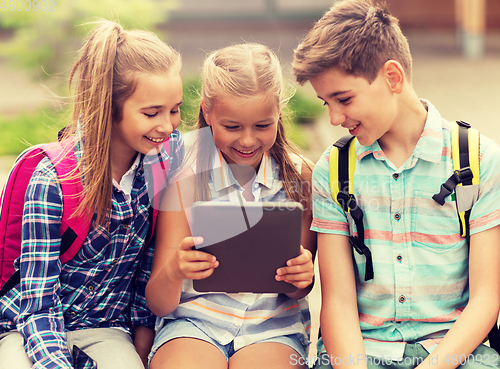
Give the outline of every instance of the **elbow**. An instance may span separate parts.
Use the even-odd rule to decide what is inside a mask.
[[[166,299],[161,297],[166,295],[163,293],[158,293],[149,282],[146,287],[145,293],[147,306],[152,313],[158,317],[165,317],[171,313],[177,308],[179,301],[172,301],[172,299]]]

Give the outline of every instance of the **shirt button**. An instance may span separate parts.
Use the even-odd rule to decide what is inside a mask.
[[[406,299],[404,295],[401,295],[398,299],[398,300],[400,303],[404,303]]]
[[[398,173],[394,173],[393,176],[393,177],[396,181],[399,177],[399,174]]]
[[[112,264],[114,265],[118,263],[118,259],[113,259],[111,263]]]
[[[88,289],[90,292],[93,292],[95,288],[93,286],[89,286]]]
[[[396,213],[394,216],[394,219],[398,221],[401,219],[401,214],[400,213]]]
[[[403,258],[401,255],[398,255],[397,258],[397,260],[401,262]]]

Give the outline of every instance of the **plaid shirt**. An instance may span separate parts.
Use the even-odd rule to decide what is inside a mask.
[[[130,332],[133,326],[153,326],[155,318],[146,306],[145,287],[151,270],[154,242],[144,247],[149,227],[149,202],[147,182],[144,173],[144,166],[150,163],[142,154],[134,173],[130,197],[114,184],[109,228],[92,227],[77,256],[62,266],[59,258],[61,238],[60,229],[63,205],[61,188],[54,167],[48,158],[43,159],[34,172],[27,190],[23,218],[23,236],[21,257],[15,262],[21,273],[21,283],[0,299],[0,333],[17,329],[25,338],[25,349],[35,367],[52,368],[72,368],[72,358],[67,346],[65,332],[87,328],[115,327]],[[170,155],[162,151],[162,159],[170,161],[169,178],[177,169],[184,155],[182,136],[176,130],[170,137]],[[77,148],[76,157],[80,156]],[[152,157],[158,159],[158,154]]]

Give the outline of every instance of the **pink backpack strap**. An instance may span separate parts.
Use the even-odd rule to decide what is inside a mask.
[[[62,237],[61,248],[61,262],[66,263],[76,255],[83,244],[89,232],[91,223],[91,219],[89,215],[83,217],[75,215],[78,207],[81,202],[84,195],[84,191],[81,178],[78,172],[74,172],[77,165],[77,161],[74,155],[74,144],[71,138],[58,142],[48,144],[44,147],[44,151],[54,165],[59,178],[63,195],[63,214],[61,226],[61,233]]]
[[[22,234],[22,218],[24,205],[25,193],[32,174],[39,162],[44,156],[41,146],[35,146],[23,152],[17,159],[9,174],[3,189],[1,198],[0,221],[0,286],[3,286],[9,278],[14,272],[14,261],[20,255]]]
[[[22,153],[16,161],[9,175],[2,194],[0,220],[0,286],[3,286],[0,296],[19,282],[19,272],[14,273],[14,260],[21,254],[22,230],[22,219],[26,189],[33,173],[40,161],[47,155],[54,165],[59,178],[63,178],[75,170],[77,163],[73,150],[73,143],[70,140],[35,146]],[[71,260],[81,247],[88,233],[91,220],[73,216],[83,195],[83,187],[77,172],[75,178],[60,182],[63,194],[63,212],[61,228],[62,241],[61,246],[61,259],[63,263]]]

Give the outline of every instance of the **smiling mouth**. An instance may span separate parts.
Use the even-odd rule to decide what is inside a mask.
[[[153,142],[157,143],[161,143],[165,141],[167,139],[165,138],[156,138],[145,136],[147,139]]]
[[[247,156],[245,157],[253,156],[258,150],[258,148],[253,150],[241,150],[234,148],[233,149],[241,156]]]
[[[360,124],[359,122],[358,124],[352,127],[344,127],[346,128],[350,131],[352,131],[356,129]]]

